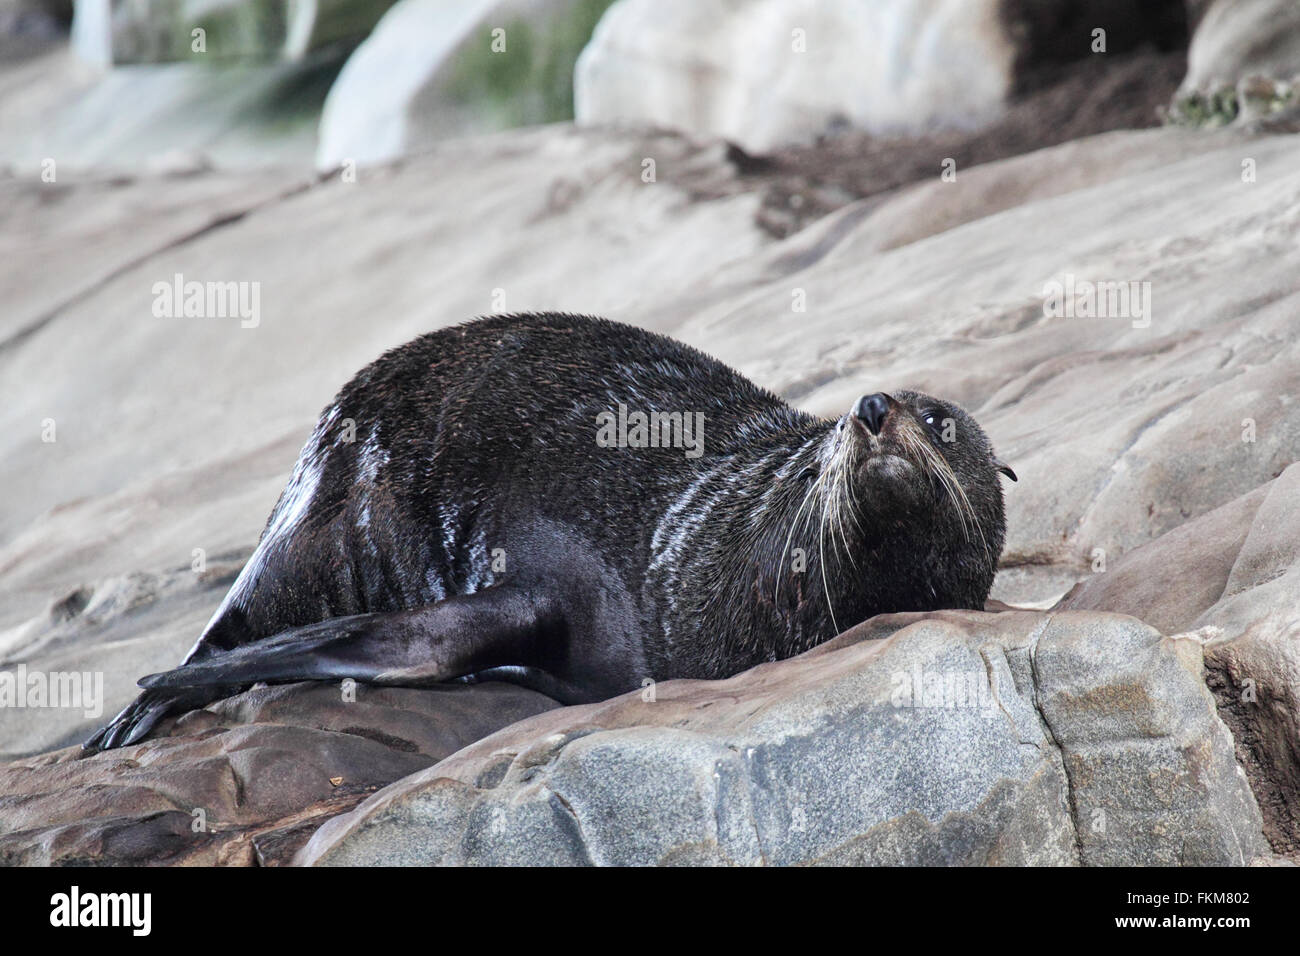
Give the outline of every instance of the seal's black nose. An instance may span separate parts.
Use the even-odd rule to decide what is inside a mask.
[[[864,423],[872,433],[878,435],[889,409],[889,401],[887,396],[882,393],[877,393],[861,397],[856,403],[852,411],[853,415]]]

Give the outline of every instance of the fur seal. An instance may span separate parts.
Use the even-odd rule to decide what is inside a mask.
[[[955,404],[910,391],[867,394],[833,421],[800,412],[720,362],[666,337],[608,320],[560,313],[487,317],[427,334],[383,355],[353,378],[322,413],[247,563],[184,662],[174,670],[141,678],[142,695],[84,745],[91,752],[139,742],[168,713],[200,707],[260,681],[340,680],[420,687],[449,680],[504,679],[534,687],[565,702],[590,702],[640,687],[646,679],[718,678],[802,652],[875,613],[983,606],[994,576],[1006,529],[999,471],[1014,479],[974,420]]]

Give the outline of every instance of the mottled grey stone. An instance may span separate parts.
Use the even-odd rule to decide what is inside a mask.
[[[1200,644],[1165,638],[1135,619],[1105,613],[944,613],[880,617],[797,659],[765,665],[723,682],[674,681],[658,685],[653,702],[635,693],[601,704],[555,710],[502,731],[379,793],[323,826],[298,858],[305,863],[354,864],[767,864],[1069,865],[1074,864],[1242,864],[1267,853],[1254,800],[1200,674]]]

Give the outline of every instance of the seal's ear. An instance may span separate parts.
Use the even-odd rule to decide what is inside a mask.
[[[1014,471],[1006,464],[996,457],[992,457],[992,463],[996,470],[1008,477],[1014,482],[1018,482],[1018,479]]]

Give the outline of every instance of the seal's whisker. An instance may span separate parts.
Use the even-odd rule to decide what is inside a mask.
[[[851,502],[851,494],[852,484],[850,478],[852,469],[848,459],[852,455],[846,455],[837,468],[837,475],[834,513],[841,540],[844,544],[845,554],[853,567],[857,569],[857,561],[847,537],[847,527],[844,515],[855,503]]]
[[[852,468],[846,469],[845,483],[848,489],[850,505],[849,514],[859,535],[863,534],[864,530],[860,521],[858,511],[859,513],[860,504],[854,482],[852,479]]]
[[[827,607],[831,620],[834,635],[841,632],[836,619],[827,575],[823,541],[824,537],[825,521],[820,523],[818,540],[819,562],[823,586],[827,602]]]
[[[780,591],[781,584],[786,574],[786,563],[794,536],[800,525],[800,521],[806,507],[808,508],[807,516],[811,517],[812,511],[809,505],[816,500],[825,477],[825,470],[809,487],[791,522],[789,531],[779,559],[776,588],[774,594],[774,603],[779,605]]]
[[[904,445],[928,465],[928,470],[937,478],[944,490],[945,494],[958,516],[964,537],[967,541],[971,541],[972,526],[987,549],[987,543],[982,528],[967,495],[946,459],[925,440],[909,431],[901,432]]]
[[[958,516],[964,536],[969,537],[965,521],[965,516],[952,491],[945,469],[945,464],[931,446],[908,429],[901,429],[899,435],[905,447],[918,461],[939,483]]]

